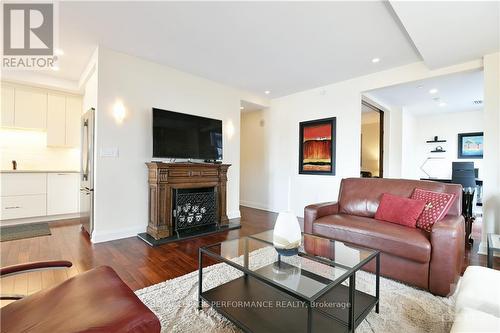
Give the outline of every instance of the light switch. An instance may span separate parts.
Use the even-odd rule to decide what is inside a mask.
[[[100,151],[100,157],[108,157],[117,158],[119,155],[119,151],[118,147],[108,147],[106,148],[101,148]]]

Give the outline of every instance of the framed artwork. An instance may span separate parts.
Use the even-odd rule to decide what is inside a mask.
[[[300,122],[299,127],[299,174],[335,175],[336,163],[336,117],[328,118],[304,122]]]
[[[474,133],[464,133],[458,134],[458,159],[483,159],[483,136],[484,138],[483,132],[476,132]]]

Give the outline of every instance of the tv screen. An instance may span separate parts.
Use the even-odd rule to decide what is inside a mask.
[[[216,160],[222,160],[222,121],[218,120],[175,112],[153,108],[153,157],[160,158],[182,158],[193,159]]]

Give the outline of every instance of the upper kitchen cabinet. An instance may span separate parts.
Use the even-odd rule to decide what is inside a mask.
[[[14,127],[33,129],[46,129],[47,117],[47,93],[41,90],[35,89],[17,87],[15,88],[14,117]]]
[[[10,86],[2,85],[1,88],[2,92],[1,93],[2,102],[1,103],[1,114],[0,118],[1,122],[1,126],[10,127],[14,127],[14,120],[15,92],[14,88]]]
[[[48,96],[47,126],[47,146],[64,146],[66,133],[65,134],[66,122],[66,98],[64,95],[60,95],[49,93]]]
[[[66,146],[71,147],[80,147],[80,126],[82,111],[82,98],[74,96],[66,96],[66,126],[65,124],[66,131]]]
[[[71,95],[64,95],[49,93],[48,98],[47,129],[47,145],[53,147],[79,147],[80,143],[80,119],[82,111],[82,100],[80,97]]]

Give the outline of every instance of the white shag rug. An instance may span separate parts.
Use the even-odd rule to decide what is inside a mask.
[[[454,297],[446,298],[435,296],[426,291],[414,288],[392,280],[381,277],[380,282],[380,313],[376,314],[373,309],[366,319],[357,327],[356,332],[364,333],[371,332],[379,333],[449,332],[454,318]],[[188,332],[219,333],[242,332],[238,328],[211,308],[204,302],[204,307],[200,312],[197,308],[198,300],[198,271],[139,290],[135,294],[159,317],[162,327],[162,332]],[[204,268],[203,275],[203,290],[209,289],[232,280],[242,275],[239,271],[223,263]],[[250,254],[250,268],[261,267],[274,261],[271,248],[256,250]],[[356,288],[374,295],[375,287],[375,275],[360,270],[356,275]],[[325,269],[324,276],[332,275],[330,270]],[[241,257],[235,260],[241,261]],[[306,266],[301,262],[302,267]]]

